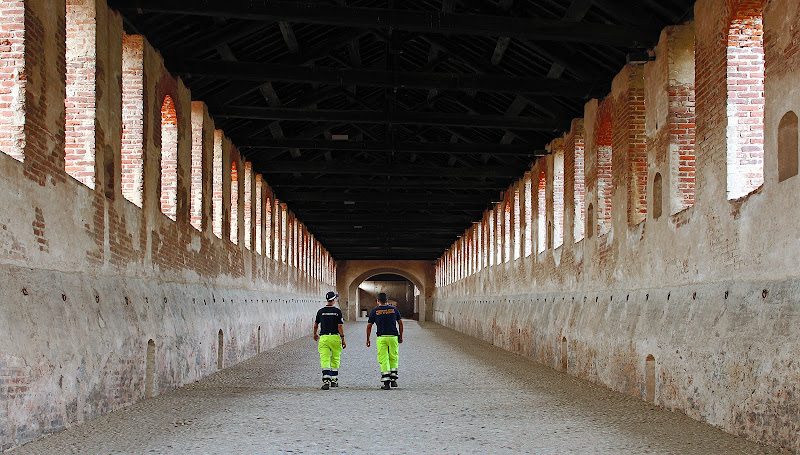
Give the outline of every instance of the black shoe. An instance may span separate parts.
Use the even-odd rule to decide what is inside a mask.
[[[325,382],[321,388],[321,390],[329,390],[331,386],[330,383],[326,382]]]
[[[382,386],[380,388],[383,390],[390,390],[390,385],[388,381],[386,382],[384,382]]]
[[[339,386],[337,381],[332,381],[330,385],[330,386],[334,388],[338,388]]]
[[[390,386],[396,388],[398,387],[397,381],[393,380],[390,382]]]

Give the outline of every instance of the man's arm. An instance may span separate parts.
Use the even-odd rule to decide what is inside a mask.
[[[403,342],[403,324],[402,320],[399,320],[397,321],[399,330],[399,335],[398,342],[401,343]]]
[[[314,324],[313,333],[313,337],[315,341],[318,341],[319,337],[317,333],[319,324],[317,323]]]
[[[343,348],[346,348],[346,343],[344,337],[343,329],[343,325],[339,323],[338,328],[338,332],[339,332]]]
[[[372,323],[368,323],[366,329],[366,346],[369,347],[371,346],[371,342],[370,339],[372,327]]]

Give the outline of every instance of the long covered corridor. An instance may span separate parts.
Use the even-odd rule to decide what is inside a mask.
[[[364,346],[364,323],[348,322],[345,327],[349,347],[343,352],[339,390],[320,391],[316,345],[309,336],[284,344],[183,388],[148,399],[12,451],[15,455],[51,453],[267,454],[280,453],[422,453],[426,454],[497,453],[713,454],[780,453],[686,417],[559,372],[434,323],[407,321],[405,341],[401,348],[400,389],[379,391],[374,348]]]

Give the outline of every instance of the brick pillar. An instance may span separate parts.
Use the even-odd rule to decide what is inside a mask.
[[[190,176],[190,214],[189,218],[190,224],[198,230],[203,230],[203,203],[204,199],[203,176],[203,170],[204,142],[206,141],[204,123],[205,117],[204,106],[202,102],[195,101],[191,103],[191,124],[192,134]]]

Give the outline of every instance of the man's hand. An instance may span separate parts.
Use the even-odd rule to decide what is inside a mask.
[[[367,338],[366,342],[366,346],[369,347],[371,346],[371,342],[369,338]]]
[[[403,338],[404,337],[400,336],[398,338],[398,343],[403,343]]]
[[[342,339],[342,347],[343,349],[346,348],[346,343],[344,339]]]
[[[317,341],[319,340],[319,335],[315,333],[313,336],[314,340]]]

